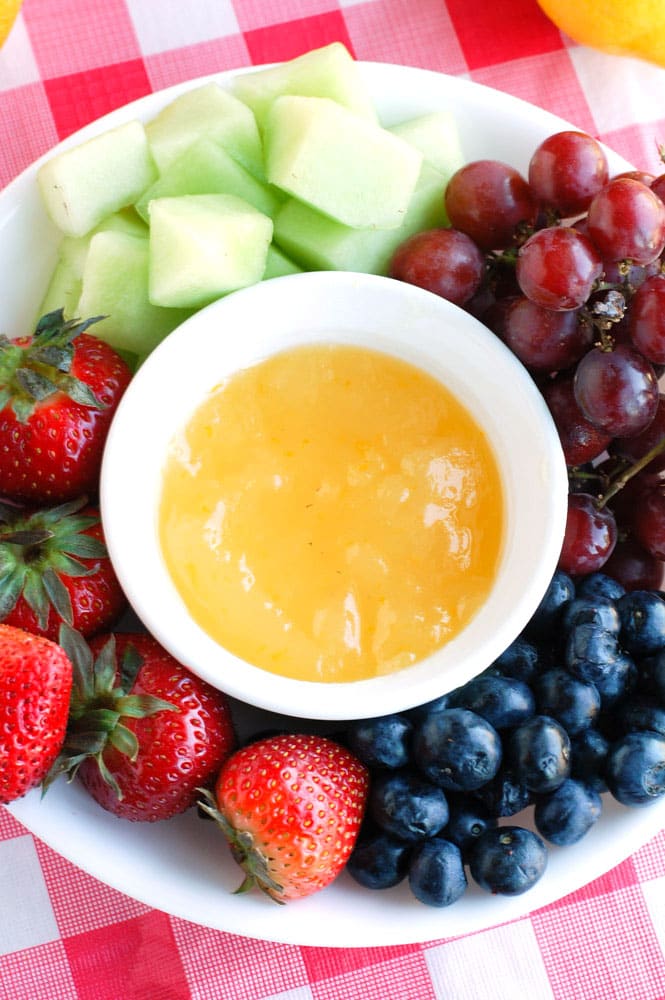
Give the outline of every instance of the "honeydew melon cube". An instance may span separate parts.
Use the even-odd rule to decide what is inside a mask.
[[[263,179],[263,151],[258,129],[253,113],[244,103],[214,82],[195,88],[180,95],[164,107],[145,127],[153,157],[161,173],[199,138],[206,136],[224,147],[239,162],[257,178]]]
[[[382,274],[387,273],[390,258],[401,241],[418,231],[449,224],[444,205],[445,178],[426,162],[421,169],[421,173],[402,225],[396,230],[362,230],[350,228],[332,220],[294,199],[289,199],[275,217],[274,241],[305,269],[322,270],[343,270]]]
[[[91,239],[95,233],[103,231],[118,231],[147,238],[148,230],[146,225],[132,209],[124,209],[107,217],[88,235],[79,237],[63,236],[58,247],[57,260],[36,318],[61,307],[66,318],[73,318],[76,314],[81,291],[83,271]]]
[[[251,174],[221,146],[208,137],[199,139],[173,162],[166,167],[159,177],[144,193],[136,204],[136,210],[143,219],[149,221],[149,202],[155,198],[191,194],[226,193],[235,195],[243,199],[265,214],[272,216],[283,199]]]
[[[346,47],[341,42],[333,42],[275,66],[241,75],[235,80],[233,92],[252,109],[261,132],[263,131],[271,104],[278,96],[293,95],[329,98],[361,116],[376,122],[377,114],[361,75],[360,69]]]
[[[155,199],[150,203],[150,299],[155,305],[199,308],[228,292],[260,281],[265,272],[268,248],[272,239],[273,225],[272,220],[245,201],[232,195],[220,194],[203,194]]]
[[[466,162],[463,154],[458,126],[455,117],[451,112],[444,110],[428,113],[392,126],[390,131],[418,149],[423,155],[424,160],[440,172],[446,181]]]
[[[65,318],[70,319],[76,315],[82,285],[81,274],[76,264],[60,255],[57,260],[44,296],[40,304],[37,318],[62,307]]]
[[[144,126],[139,121],[130,121],[53,156],[42,165],[37,174],[37,181],[46,210],[58,228],[67,235],[80,236],[87,234],[107,216],[135,202],[145,188],[156,179],[157,173],[149,148]]]
[[[308,97],[286,95],[276,99],[270,107],[265,138],[267,180],[307,204],[343,224],[352,228],[396,229],[403,221],[420,172],[423,155],[402,139],[376,124],[362,118],[328,98]]]
[[[278,277],[301,272],[302,268],[281,251],[273,242],[268,249],[265,271],[262,279],[267,280],[274,277]]]
[[[83,317],[103,315],[104,319],[95,324],[94,334],[121,351],[128,351],[141,357],[145,356],[170,332],[191,314],[191,310],[162,308],[151,303],[148,296],[149,278],[149,239],[124,232],[109,230],[94,234],[90,242],[83,271],[81,296],[78,303],[77,315]]]

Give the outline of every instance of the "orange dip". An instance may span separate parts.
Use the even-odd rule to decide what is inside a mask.
[[[424,658],[460,632],[484,602],[495,578],[503,540],[503,495],[497,464],[487,439],[467,410],[442,384],[417,367],[378,351],[352,346],[325,344],[288,349],[231,376],[204,400],[173,444],[165,466],[159,520],[161,547],[176,587],[197,623],[221,645],[252,664],[289,677],[320,681],[350,681],[398,670]]]

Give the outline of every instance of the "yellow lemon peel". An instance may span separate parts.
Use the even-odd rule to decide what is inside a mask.
[[[661,0],[632,0],[628,3],[624,0],[538,0],[539,6],[557,27],[578,43],[609,53],[637,57],[665,67],[665,3]]]

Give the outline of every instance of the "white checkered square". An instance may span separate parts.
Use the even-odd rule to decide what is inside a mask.
[[[641,887],[643,896],[661,949],[665,960],[665,876],[657,878],[643,883]]]
[[[0,842],[0,956],[59,939],[58,929],[32,836],[26,835]]]
[[[531,922],[522,920],[427,949],[424,953],[437,1000],[477,1000],[482,997],[490,997],[494,1000],[514,1000],[518,996],[527,997],[531,1000],[553,1000],[554,997]]]
[[[599,132],[604,133],[661,119],[663,115],[663,95],[665,91],[665,70],[638,59],[609,55],[584,47],[570,47],[569,54]]]
[[[231,0],[191,0],[187,3],[177,0],[125,0],[143,53],[149,55],[214,39],[236,34],[240,31]]]

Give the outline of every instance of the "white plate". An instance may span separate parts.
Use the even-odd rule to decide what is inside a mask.
[[[279,907],[259,895],[235,896],[229,892],[238,885],[238,873],[216,828],[191,813],[161,824],[132,824],[105,813],[78,785],[55,784],[42,802],[37,790],[9,807],[14,816],[56,851],[102,881],[154,908],[210,927],[252,937],[306,945],[351,947],[420,942],[474,931],[520,917],[571,892],[611,869],[665,826],[665,800],[644,809],[626,809],[605,797],[603,818],[577,846],[551,850],[548,870],[532,891],[515,898],[492,897],[474,886],[450,909],[431,909],[414,901],[405,885],[378,893],[359,888],[345,873],[329,888],[308,899]],[[507,95],[463,80],[417,69],[380,64],[361,65],[385,125],[445,107],[456,113],[467,158],[496,157],[525,170],[535,145],[550,133],[571,126],[552,115]],[[2,307],[0,326],[9,336],[27,332],[55,257],[56,235],[43,214],[35,184],[36,163],[0,194],[0,300]],[[202,81],[193,81],[142,99],[95,122],[61,145],[68,145],[134,117],[149,120],[170,98]],[[238,705],[240,728],[257,730],[276,725],[273,718]],[[616,172],[629,165],[612,153],[610,162]],[[226,83],[231,73],[213,78]]]

